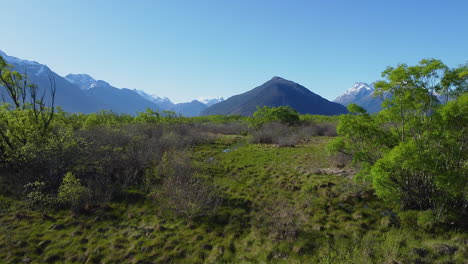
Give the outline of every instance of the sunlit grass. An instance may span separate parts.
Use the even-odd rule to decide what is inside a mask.
[[[330,168],[331,161],[324,147],[330,138],[322,137],[313,138],[309,143],[287,148],[279,148],[268,145],[254,145],[248,143],[248,138],[243,136],[223,136],[215,143],[196,147],[191,153],[194,166],[221,189],[225,201],[212,217],[202,217],[190,222],[173,215],[161,214],[157,203],[145,198],[145,194],[134,191],[125,198],[120,198],[90,215],[73,215],[68,211],[54,211],[42,213],[28,210],[18,202],[0,217],[0,223],[3,229],[0,233],[0,263],[18,263],[29,260],[33,263],[262,263],[379,263],[396,260],[406,263],[414,263],[417,259],[423,263],[443,263],[447,261],[462,263],[468,258],[466,243],[468,237],[466,233],[450,231],[425,232],[415,227],[393,225],[392,210],[374,196],[369,186],[355,185],[352,181],[341,176],[316,174],[316,168]],[[273,238],[268,227],[254,227],[251,223],[254,211],[265,202],[273,200],[278,197],[302,204],[301,211],[307,218],[298,235],[291,241],[281,241]],[[452,254],[442,254],[433,248],[439,244],[449,244],[459,249]],[[414,253],[414,248],[423,248],[428,252],[422,257]]]

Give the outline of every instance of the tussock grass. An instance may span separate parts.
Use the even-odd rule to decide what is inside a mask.
[[[467,243],[468,235],[464,231],[429,229],[418,226],[418,218],[407,213],[394,212],[375,196],[370,186],[357,184],[342,176],[315,174],[316,168],[328,168],[334,163],[325,150],[329,137],[313,137],[308,144],[300,144],[294,147],[278,148],[270,145],[250,144],[247,136],[221,136],[216,142],[195,147],[190,154],[193,166],[202,172],[208,180],[220,188],[224,201],[213,215],[200,217],[189,221],[175,215],[161,214],[157,204],[145,198],[145,194],[134,190],[110,203],[107,208],[101,208],[88,215],[74,215],[69,211],[38,212],[27,209],[21,202],[5,198],[0,199],[9,203],[0,213],[0,263],[6,263],[141,263],[384,263],[395,260],[404,263],[464,263],[468,257]],[[295,206],[282,212],[292,212],[304,218],[297,227],[297,231],[284,238],[273,235],[275,231],[272,227],[255,223],[255,215],[268,205],[269,211],[264,216],[274,214],[272,203],[282,204],[277,200],[283,200]],[[439,245],[447,245],[458,248],[453,252]]]

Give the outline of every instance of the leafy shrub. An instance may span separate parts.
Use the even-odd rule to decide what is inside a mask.
[[[263,107],[257,107],[257,111],[253,113],[253,117],[249,121],[250,126],[255,129],[257,129],[269,123],[274,122],[278,122],[288,124],[290,125],[298,123],[299,119],[299,115],[297,111],[290,107],[286,106],[272,107],[265,106]]]
[[[0,216],[1,216],[9,212],[12,206],[13,202],[9,199],[0,195]]]
[[[427,210],[418,213],[417,224],[419,227],[426,231],[432,231],[438,223],[438,221],[431,210]]]
[[[80,180],[75,177],[72,172],[68,172],[64,177],[62,183],[59,188],[58,193],[58,200],[62,205],[69,206],[73,211],[77,211],[85,208],[88,201],[87,196],[89,196],[89,190],[85,187],[81,185]]]
[[[414,229],[415,228],[418,226],[418,211],[412,210],[406,210],[408,211],[403,211],[398,213],[398,215],[400,222],[401,226],[404,228]]]
[[[30,183],[24,186],[25,191],[26,195],[26,202],[27,206],[33,209],[40,210],[50,209],[57,207],[58,203],[56,197],[46,192],[45,187],[45,183],[36,181],[37,182]]]

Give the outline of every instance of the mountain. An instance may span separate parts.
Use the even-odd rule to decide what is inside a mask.
[[[252,115],[256,110],[257,107],[266,106],[272,107],[285,106],[290,106],[302,114],[310,114],[333,115],[342,114],[347,112],[346,108],[340,104],[331,102],[312,92],[303,86],[294,82],[278,77],[274,77],[262,85],[242,94],[233,96],[224,101],[217,103],[206,109],[200,114],[205,115],[212,115],[216,114],[227,115],[234,115],[238,114],[248,116]]]
[[[137,89],[133,90],[136,92],[140,95],[145,99],[156,104],[157,105],[162,109],[164,110],[168,110],[172,109],[175,105],[169,98],[165,97],[160,97],[156,95],[153,95],[149,94],[142,90],[135,90]]]
[[[77,86],[82,90],[88,90],[93,87],[93,84],[96,83],[96,80],[89,75],[87,74],[69,74],[64,78],[66,79]]]
[[[152,95],[145,92],[141,90],[133,90],[140,95],[145,99],[156,104],[163,110],[173,111],[184,116],[188,117],[199,116],[202,111],[208,107],[224,100],[225,99],[221,97],[215,98],[201,98],[198,100],[193,100],[190,102],[177,103],[177,104],[173,103],[169,98],[165,97],[160,97],[156,95]]]
[[[85,74],[68,74],[65,78],[71,83],[72,83],[79,87],[86,95],[99,101],[99,109],[104,110],[112,110],[113,112],[120,113],[134,114],[138,112],[142,112],[149,108],[156,110],[162,110],[157,104],[147,100],[134,90],[125,88],[117,88],[102,80],[96,80],[90,76]]]
[[[30,81],[38,86],[41,93],[45,91],[48,92],[50,88],[50,78],[54,79],[56,88],[55,103],[56,106],[61,106],[65,111],[72,112],[76,112],[89,113],[99,111],[99,102],[95,98],[91,98],[84,93],[81,89],[64,78],[54,72],[45,65],[33,61],[23,60],[8,55],[1,51],[0,52],[0,56],[2,56],[7,63],[13,66],[13,69],[22,74],[27,74]],[[49,93],[46,93],[45,99],[46,103],[50,103],[51,97]]]
[[[356,104],[362,107],[370,113],[380,112],[381,108],[382,100],[378,97],[374,97],[374,93],[375,89],[371,86],[366,83],[362,82],[356,82],[354,86],[349,89],[336,98],[333,102],[341,104],[346,106],[352,103]]]
[[[198,116],[199,116],[201,112],[207,108],[207,105],[197,100],[194,100],[190,102],[180,103],[177,104],[170,110],[187,117]]]
[[[204,104],[208,107],[209,107],[217,103],[224,101],[224,98],[222,97],[218,97],[214,98],[201,98],[197,100],[201,102]]]
[[[97,80],[86,74],[70,74],[64,77],[58,75],[45,65],[37,62],[25,60],[9,56],[0,50],[0,56],[2,56],[8,64],[12,65],[14,70],[18,71],[19,73],[26,74],[31,82],[38,85],[40,93],[46,92],[45,101],[50,104],[51,98],[49,91],[50,87],[50,78],[54,79],[56,88],[55,101],[55,106],[61,106],[65,111],[72,112],[90,113],[102,110],[111,110],[117,113],[135,114],[138,112],[145,111],[147,107],[158,110],[162,109],[157,105],[146,100],[134,90],[126,89],[118,89],[103,81]]]

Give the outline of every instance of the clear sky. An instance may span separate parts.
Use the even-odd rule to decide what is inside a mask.
[[[120,1],[114,0],[0,0],[0,49],[10,55],[46,64],[61,76],[70,73],[87,73],[95,78],[104,80],[119,88],[136,88],[181,102],[201,97],[227,97],[250,90],[277,75],[299,83],[328,99],[333,99],[358,81],[373,82],[380,78],[380,73],[387,66],[403,62],[413,64],[423,58],[439,58],[451,67],[468,61],[468,1],[394,0],[390,1],[378,0],[325,0],[321,1],[269,0],[146,0]]]

